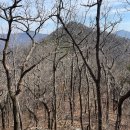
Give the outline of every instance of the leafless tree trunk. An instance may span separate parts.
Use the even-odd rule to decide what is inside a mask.
[[[73,125],[74,119],[73,115],[74,116],[73,101],[74,103],[73,98],[73,59],[72,57],[71,65],[71,69],[70,73],[71,71],[70,78],[70,86],[69,99],[70,108],[71,122],[72,127]]]
[[[5,105],[3,108],[3,105],[2,107],[0,103],[1,116],[2,128],[4,130],[5,130],[5,122],[6,124],[5,119]]]
[[[84,130],[83,123],[83,115],[82,117],[83,111],[82,98],[81,84],[82,80],[82,67],[84,66],[81,66],[81,70],[78,66],[79,79],[79,84],[78,89],[79,97],[80,111],[80,119],[81,129]],[[78,59],[77,58],[77,60],[78,60]],[[83,63],[83,65],[84,65],[84,64]]]
[[[89,81],[87,73],[87,70],[85,68],[85,76],[87,84],[87,98],[88,104],[87,102],[88,108],[88,117],[89,121],[88,126],[88,130],[91,130],[91,114],[90,101],[90,88]]]
[[[115,130],[120,130],[120,126],[122,113],[122,105],[124,101],[130,97],[130,91],[128,91],[125,95],[121,96],[118,103],[117,112],[117,117],[116,121]]]

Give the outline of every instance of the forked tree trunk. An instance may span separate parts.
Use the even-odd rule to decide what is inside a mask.
[[[49,129],[53,128],[51,126],[52,119],[51,121],[51,111],[49,109],[48,105],[44,102],[41,103],[43,104],[45,109],[45,114],[47,111],[47,119],[48,123],[47,121],[48,126],[48,130]]]
[[[122,115],[122,105],[124,101],[130,97],[130,89],[125,95],[121,96],[121,98],[119,100],[118,105],[117,118],[115,128],[115,130],[120,130],[121,119]]]
[[[19,108],[17,100],[17,96],[12,96],[14,97],[11,96],[12,103],[13,107],[13,112],[14,126],[14,130],[22,130],[20,120]]]

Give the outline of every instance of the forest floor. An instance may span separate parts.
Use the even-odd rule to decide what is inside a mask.
[[[70,115],[66,115],[65,118],[67,119],[61,119],[63,120],[58,119],[57,130],[81,130],[80,124],[79,113],[80,112],[76,112],[74,118],[73,126],[72,128],[71,122]],[[114,112],[110,111],[109,116],[109,122],[106,122],[104,118],[103,119],[103,130],[114,130],[115,122],[116,118],[116,114]],[[23,117],[22,116],[24,130],[37,130],[35,125],[36,124],[35,122],[31,117],[29,120],[29,116],[28,114],[24,114]],[[47,120],[44,119],[43,116],[44,118],[44,113],[42,109],[37,111],[37,118],[39,119],[38,122],[38,126],[37,128],[40,128],[38,130],[47,130]],[[122,118],[120,130],[130,130],[130,126],[129,121],[130,123],[130,118],[127,117],[129,116],[123,115]],[[92,115],[94,116],[91,115],[91,130],[97,130],[96,126],[97,122],[96,116]],[[88,120],[88,115],[87,113],[83,115],[83,120],[84,130],[87,130]],[[13,124],[10,120],[9,127],[4,130],[13,130]],[[0,127],[0,130],[2,130],[2,127]],[[109,123],[109,125],[105,125],[108,123]],[[104,115],[103,117],[105,117]]]
[[[67,105],[65,106],[61,105],[62,107],[62,110],[60,107],[57,111],[57,130],[81,130],[80,119],[80,113],[79,104],[76,104],[78,107],[75,108],[73,120],[73,126],[70,124],[72,123],[71,120],[70,112]],[[104,107],[102,107],[103,121],[103,130],[114,130],[115,126],[116,116],[116,111],[113,111],[112,104],[110,104],[109,115],[109,121],[106,121],[106,108]],[[38,120],[38,130],[47,130],[47,116],[44,110],[44,107],[40,107],[39,109],[36,109],[35,113]],[[36,123],[32,115],[31,115],[26,111],[24,111],[22,116],[23,126],[24,129],[22,130],[36,130]],[[123,112],[121,124],[120,130],[130,130],[130,117],[128,114],[124,114],[129,110],[124,110]],[[97,119],[95,115],[98,115],[94,113],[94,109],[91,109],[90,124],[91,122],[91,130],[97,130]],[[84,111],[82,115],[84,130],[87,130],[88,123],[89,123],[88,115],[89,115],[87,111],[85,113]],[[13,130],[12,114],[10,112],[9,116],[8,121],[6,119],[6,126],[8,126],[9,127],[4,130]],[[2,128],[0,124],[0,130],[2,130]],[[63,107],[64,107],[66,108],[63,109]],[[1,124],[1,121],[0,123]]]

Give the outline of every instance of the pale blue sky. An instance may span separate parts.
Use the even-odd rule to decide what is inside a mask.
[[[106,11],[105,10],[105,8],[107,8],[111,7],[111,9],[109,13],[109,18],[108,20],[109,22],[118,20],[120,16],[122,19],[122,20],[120,24],[116,27],[116,30],[123,30],[130,31],[130,11],[127,10],[130,10],[130,5],[127,5],[125,2],[125,0],[103,0],[102,12]],[[86,4],[86,1],[88,0],[72,0],[73,1],[72,3],[76,5],[77,5],[75,13],[77,14],[77,20],[78,18],[80,22],[80,18],[85,15],[84,14],[83,12],[87,10],[85,7],[81,6],[81,4]],[[55,28],[55,27],[54,23],[50,20],[46,22],[42,31],[44,33],[48,33],[52,32]],[[54,6],[53,2],[54,4],[56,0],[45,0],[46,8],[46,10],[50,11],[50,9]],[[96,9],[97,8],[93,7],[86,18],[86,19],[89,19],[90,15],[93,18],[95,18],[96,10]],[[4,32],[7,28],[4,22],[0,18],[0,33],[1,31],[1,27],[4,27]],[[4,1],[2,2],[7,2],[8,4],[13,0],[0,0],[1,2]],[[90,23],[86,22],[87,25]],[[97,0],[92,0],[94,1],[92,2],[96,1]],[[34,0],[29,0],[32,1]],[[130,3],[130,0],[128,0],[129,1]],[[26,0],[22,0],[24,1]],[[67,0],[69,1],[71,0],[69,0]],[[89,0],[91,1],[93,1],[91,0]],[[90,20],[86,20],[88,21]]]

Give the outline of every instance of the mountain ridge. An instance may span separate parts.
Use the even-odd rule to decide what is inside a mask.
[[[10,42],[10,48],[11,46],[20,45],[29,45],[31,41],[31,40],[28,35],[24,32],[19,32],[21,33],[15,33],[17,34],[13,33],[11,34],[9,42]],[[44,38],[48,36],[48,34],[37,33],[34,39],[35,42],[42,42]],[[8,34],[0,34],[1,39],[2,38],[6,38],[6,35]],[[0,43],[0,48],[3,48],[4,45],[2,44],[3,42],[4,41],[0,40],[1,44]],[[28,33],[32,36],[33,36],[35,32],[31,31]]]
[[[116,35],[121,37],[130,39],[130,32],[125,30],[118,30],[120,31],[116,31],[115,35],[116,33]]]

